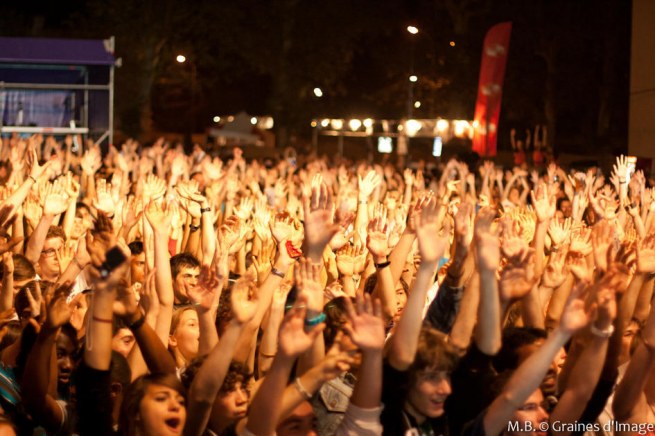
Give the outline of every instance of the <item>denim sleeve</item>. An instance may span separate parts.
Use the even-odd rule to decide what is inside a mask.
[[[464,287],[453,287],[446,285],[445,281],[439,287],[437,294],[429,307],[425,317],[424,322],[436,329],[446,334],[449,334],[454,322],[460,306]]]

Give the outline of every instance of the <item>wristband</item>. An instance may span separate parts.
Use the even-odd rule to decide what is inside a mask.
[[[379,264],[374,264],[377,270],[382,269],[387,267],[392,263],[389,261],[384,262]]]
[[[143,326],[146,320],[146,319],[145,315],[141,315],[141,317],[132,323],[127,326],[129,330],[133,331],[137,330]]]
[[[592,334],[598,337],[605,338],[610,338],[613,334],[615,330],[615,326],[611,324],[607,329],[603,330],[598,329],[593,322],[592,324],[591,322],[590,330]]]
[[[112,324],[113,322],[113,320],[111,319],[106,319],[100,318],[94,315],[92,317],[93,322],[94,321],[95,321],[99,322]]]
[[[199,229],[200,231],[200,226],[196,226],[192,224],[189,224],[190,233],[193,233],[198,231]]]
[[[285,278],[286,274],[274,267],[271,270],[271,274],[272,274],[281,278]]]
[[[201,208],[201,214],[204,213],[212,212],[211,211],[211,207],[207,207],[205,208]]]
[[[307,400],[311,400],[312,396],[304,387],[300,381],[300,378],[296,378],[294,382],[294,386],[299,393]]]
[[[303,324],[307,327],[314,327],[319,324],[320,324],[326,320],[326,316],[325,313],[321,313],[315,317],[311,318],[306,318]]]

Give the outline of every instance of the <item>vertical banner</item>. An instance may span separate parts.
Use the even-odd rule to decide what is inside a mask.
[[[497,128],[500,114],[503,83],[509,46],[512,22],[504,22],[493,26],[486,34],[483,46],[478,92],[474,120],[474,127],[473,150],[483,157],[496,156]]]

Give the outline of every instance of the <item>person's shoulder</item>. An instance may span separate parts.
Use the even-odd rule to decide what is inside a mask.
[[[484,418],[488,409],[485,409],[474,419],[470,421],[464,425],[461,432],[462,436],[487,436],[484,428]]]

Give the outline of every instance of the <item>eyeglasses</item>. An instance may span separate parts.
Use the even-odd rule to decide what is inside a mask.
[[[546,400],[542,401],[544,402],[538,403],[529,403],[525,404],[517,409],[518,410],[520,411],[535,412],[540,408],[547,410],[550,408],[550,402]]]
[[[41,255],[45,257],[54,257],[57,251],[55,248],[51,248],[49,249],[43,250],[41,251]]]

